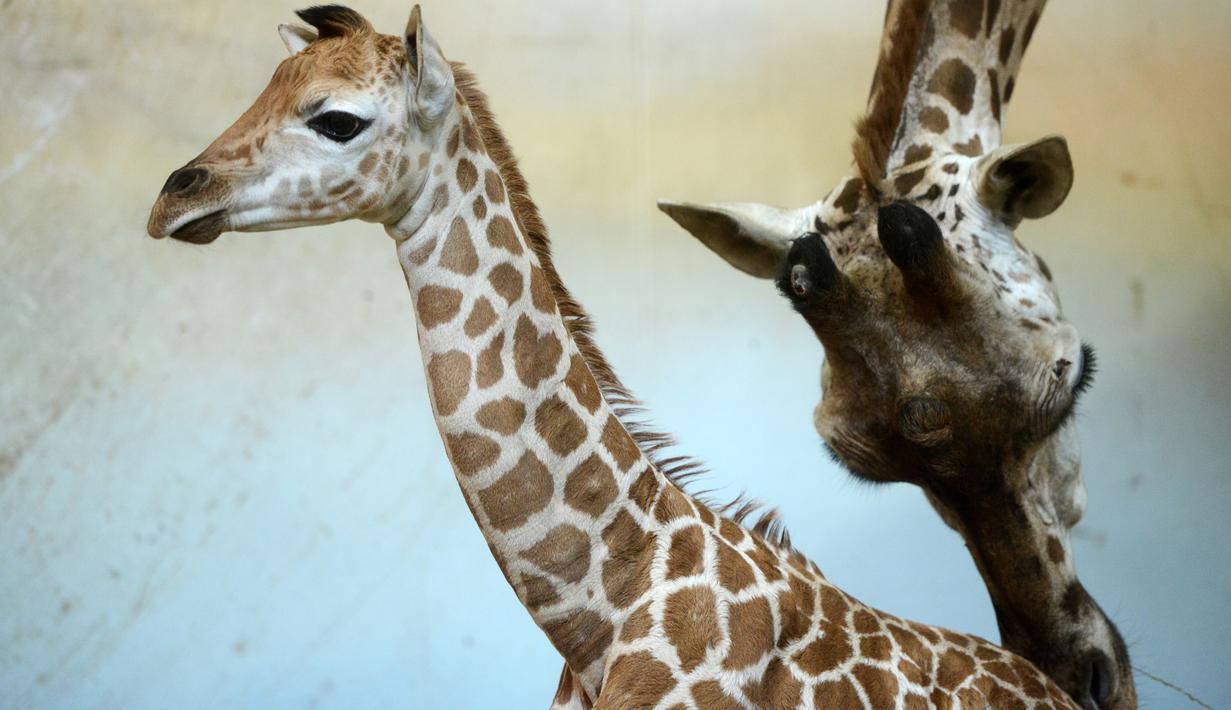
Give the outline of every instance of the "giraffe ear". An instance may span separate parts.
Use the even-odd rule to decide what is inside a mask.
[[[278,31],[280,36],[291,56],[296,55],[305,48],[313,41],[317,39],[317,33],[308,28],[296,25],[286,24],[279,24]]]
[[[422,21],[420,7],[416,4],[412,10],[404,37],[408,62],[410,66],[414,85],[413,111],[424,126],[434,124],[444,115],[454,100],[455,83],[452,68]]]
[[[731,203],[706,205],[660,200],[657,204],[660,209],[705,245],[737,269],[760,278],[771,279],[777,276],[779,267],[790,249],[791,241],[808,230],[806,210],[786,210],[754,203]]]
[[[1025,144],[1002,146],[981,159],[975,170],[980,201],[988,208],[1000,214],[1006,221],[1015,222],[1023,218],[1041,218],[1051,213],[1061,205],[1071,189],[1074,177],[1072,161],[1064,137],[1053,135]]]

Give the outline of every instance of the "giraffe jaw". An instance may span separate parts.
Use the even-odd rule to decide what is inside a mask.
[[[227,212],[224,208],[215,210],[204,215],[193,218],[172,230],[168,236],[179,241],[196,244],[207,244],[212,242],[220,236],[227,226]]]

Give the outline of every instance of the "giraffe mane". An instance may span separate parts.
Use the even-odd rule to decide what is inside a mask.
[[[565,286],[554,266],[547,229],[535,204],[529,196],[528,187],[511,148],[497,124],[473,73],[460,62],[451,62],[457,88],[473,115],[483,141],[505,184],[514,216],[530,247],[537,257],[558,307],[567,330],[596,381],[603,396],[650,463],[674,485],[682,490],[707,472],[703,464],[693,457],[666,453],[676,442],[672,435],[655,429],[643,419],[646,413],[644,406],[622,382],[593,339],[594,324],[590,316]],[[760,510],[760,515],[749,529],[770,543],[785,549],[790,549],[789,534],[775,509],[741,495],[726,504],[714,504],[702,495],[691,495],[698,503],[741,525]]]
[[[856,164],[865,184],[875,197],[886,191],[884,186],[888,163],[900,125],[913,74],[918,63],[923,39],[928,23],[931,0],[889,0],[886,12],[886,25],[881,44],[882,48],[874,74],[867,110],[858,120],[855,127],[856,135],[852,147]],[[895,2],[898,12],[893,13]]]

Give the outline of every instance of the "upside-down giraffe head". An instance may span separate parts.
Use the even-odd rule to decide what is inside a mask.
[[[1064,202],[1074,179],[1067,143],[1057,135],[1020,145],[1000,146],[1002,108],[1010,100],[1020,60],[1041,12],[1043,1],[891,1],[868,113],[858,126],[854,153],[859,170],[819,202],[794,211],[749,204],[698,205],[663,201],[660,208],[734,266],[755,276],[773,279],[823,343],[822,394],[813,422],[832,452],[855,475],[871,481],[906,481],[920,486],[944,520],[964,537],[991,595],[1004,645],[1034,661],[1078,701],[1091,708],[1135,708],[1136,697],[1127,650],[1116,628],[1077,579],[1069,537],[1086,506],[1074,409],[1095,371],[1094,354],[1062,313],[1058,291],[1046,264],[1013,235],[1021,220],[1045,217]]]

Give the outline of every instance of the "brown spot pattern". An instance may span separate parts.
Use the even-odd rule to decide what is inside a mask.
[[[652,469],[647,466],[629,488],[627,497],[643,512],[648,513],[652,502],[659,489],[658,481]]]
[[[708,710],[743,710],[744,705],[724,692],[719,682],[714,680],[699,681],[690,688],[692,697],[698,708],[704,708]]]
[[[510,470],[490,486],[479,491],[478,496],[491,525],[498,530],[505,531],[522,526],[531,516],[545,508],[552,495],[553,481],[549,471],[533,453],[527,451]]]
[[[604,683],[605,689],[603,699],[607,707],[615,709],[650,708],[655,707],[664,696],[673,689],[676,683],[669,667],[657,660],[648,651],[639,651],[617,659]]]
[[[995,69],[988,69],[989,93],[992,113],[995,120],[999,122],[1001,109],[999,81],[997,73]]]
[[[729,670],[744,668],[758,661],[774,646],[774,631],[772,614],[768,601],[764,598],[759,597],[748,601],[730,605],[728,612],[728,626],[730,646],[722,667]]]
[[[511,398],[506,397],[501,399],[488,402],[481,406],[476,414],[476,421],[485,428],[507,436],[512,434],[520,428],[525,418],[526,412],[523,403]]]
[[[907,149],[904,156],[904,164],[909,164],[923,160],[929,157],[932,153],[932,146],[921,144],[914,144]]]
[[[958,58],[951,58],[938,65],[927,86],[928,91],[937,94],[945,99],[963,115],[967,114],[971,109],[973,105],[975,85],[976,81],[974,73],[964,61]]]
[[[456,155],[460,141],[460,128],[455,126],[446,142],[447,157],[451,158]]]
[[[431,210],[432,214],[437,214],[443,211],[448,205],[449,194],[447,185],[441,184],[434,190]]]
[[[654,516],[656,521],[663,524],[680,517],[692,517],[692,509],[683,493],[676,487],[672,485],[665,486],[654,507]]]
[[[522,273],[513,265],[507,262],[496,265],[488,275],[488,279],[495,291],[505,300],[511,304],[520,298],[524,288]]]
[[[528,574],[523,576],[522,580],[525,596],[525,604],[531,611],[535,611],[543,607],[552,605],[560,600],[553,584],[546,579],[538,575]]]
[[[465,476],[470,476],[486,468],[496,461],[500,452],[500,448],[496,442],[484,435],[468,432],[456,435],[447,435],[446,444],[452,460],[458,472]]]
[[[936,675],[936,682],[939,687],[949,691],[954,690],[973,673],[975,666],[974,661],[968,654],[952,649],[948,649],[940,657]]]
[[[898,682],[890,672],[865,664],[858,664],[851,669],[851,673],[863,688],[873,708],[886,708],[894,706],[898,688]]]
[[[667,598],[663,613],[663,627],[668,639],[675,648],[680,659],[681,669],[684,673],[690,672],[705,659],[708,649],[717,645],[719,624],[714,593],[708,587],[694,586],[677,590]]]
[[[453,413],[468,393],[471,373],[471,363],[469,357],[463,352],[455,350],[432,356],[427,367],[428,375],[438,412],[442,416],[447,416]]]
[[[477,170],[473,163],[463,157],[458,163],[456,171],[456,178],[463,194],[467,193],[476,185],[478,177]]]
[[[564,500],[570,507],[595,517],[601,515],[614,500],[618,493],[618,489],[612,471],[596,454],[591,454],[569,474],[565,482]]]
[[[570,583],[575,583],[581,580],[589,568],[591,551],[589,536],[576,527],[568,524],[563,524],[555,527],[537,543],[521,553],[522,557],[540,569]]]
[[[601,439],[603,445],[615,460],[621,471],[627,472],[632,465],[640,458],[640,451],[635,442],[629,435],[615,416],[611,414],[604,428]]]
[[[926,172],[926,168],[923,168],[898,175],[894,180],[894,184],[895,188],[900,195],[906,195],[921,181]]]
[[[485,389],[493,385],[503,377],[503,364],[502,353],[505,337],[504,333],[500,332],[495,335],[489,344],[478,356],[476,372],[476,382],[479,388]]]
[[[815,609],[814,591],[796,577],[790,576],[789,581],[790,588],[779,593],[778,604],[781,628],[779,641],[783,646],[804,636],[810,627]]]
[[[835,668],[851,656],[852,650],[849,635],[841,626],[824,620],[820,626],[820,635],[792,657],[800,668],[810,675],[817,675]]]
[[[976,157],[983,154],[983,147],[980,136],[976,134],[969,140],[963,143],[954,144],[954,151],[965,156]]]
[[[847,677],[843,676],[836,680],[819,684],[815,687],[814,696],[814,708],[861,708],[865,706],[859,697],[854,685]]]
[[[437,326],[451,321],[459,311],[462,298],[461,292],[455,289],[429,285],[420,290],[416,302],[416,308],[420,322],[424,328],[429,330]]]
[[[643,637],[650,632],[653,621],[650,612],[650,602],[647,601],[632,612],[624,622],[619,637],[622,642],[629,642]]]
[[[520,240],[511,221],[502,215],[495,215],[487,226],[487,240],[492,246],[504,249],[516,255],[521,254],[523,250]]]
[[[541,312],[551,314],[555,313],[556,302],[546,278],[541,268],[536,266],[531,268],[530,279],[530,288],[533,304]]]
[[[863,187],[863,180],[859,178],[852,178],[844,183],[843,187],[838,197],[834,202],[834,206],[840,209],[847,214],[852,214],[857,210]]]
[[[925,128],[935,133],[943,133],[948,129],[949,125],[948,117],[942,109],[932,106],[928,106],[921,110],[919,114],[919,123]]]
[[[1049,536],[1047,544],[1047,549],[1049,558],[1053,563],[1058,565],[1064,562],[1065,558],[1065,554],[1063,546],[1061,542],[1057,537]]]
[[[672,536],[668,551],[666,579],[672,579],[701,573],[704,569],[703,559],[704,547],[704,539],[700,527],[694,525],[677,530]]]
[[[592,414],[596,411],[602,400],[598,386],[584,360],[580,354],[574,354],[570,361],[570,368],[565,377],[565,383],[581,406]]]
[[[999,57],[1001,65],[1007,65],[1011,56],[1016,36],[1016,31],[1014,27],[1006,27],[1001,34],[999,46]]]
[[[553,395],[541,403],[535,413],[535,428],[540,437],[544,439],[553,452],[560,456],[564,456],[576,449],[585,440],[586,429],[579,416],[562,400],[557,396]]]
[[[779,709],[794,708],[800,705],[801,699],[802,685],[792,674],[789,668],[778,658],[774,657],[769,662],[759,682],[751,682],[744,687],[745,696],[757,707]]]
[[[717,566],[720,583],[731,593],[735,593],[755,583],[755,576],[750,565],[739,552],[734,549],[731,545],[720,540],[717,544]]]
[[[949,5],[951,26],[958,32],[972,39],[977,36],[983,19],[983,0],[956,0]]]
[[[571,668],[586,669],[603,655],[610,645],[614,632],[610,621],[603,620],[597,613],[591,610],[583,610],[563,619],[555,620],[545,623],[543,627],[552,643],[566,660]]]
[[[496,314],[490,302],[486,297],[479,297],[474,304],[471,311],[464,324],[464,332],[466,336],[473,339],[484,333],[496,320]]]
[[[505,198],[505,194],[503,182],[497,173],[493,170],[488,169],[485,173],[484,179],[485,187],[485,192],[489,201],[493,204],[499,204],[503,202]]]
[[[479,134],[478,130],[473,120],[466,120],[463,124],[463,137],[464,143],[467,149],[472,152],[480,152],[481,146]]]
[[[562,346],[559,338],[553,331],[540,335],[537,329],[527,316],[523,315],[519,318],[514,335],[513,354],[514,366],[519,378],[525,386],[534,389],[545,379],[555,373],[562,354]]]
[[[441,266],[458,274],[467,275],[473,274],[478,268],[478,258],[470,238],[469,229],[462,217],[456,217],[452,223],[445,241],[440,261]]]
[[[626,510],[621,510],[603,532],[602,537],[608,548],[607,558],[604,562],[602,573],[604,589],[608,600],[617,608],[625,608],[636,602],[649,588],[654,535],[643,530]]]

